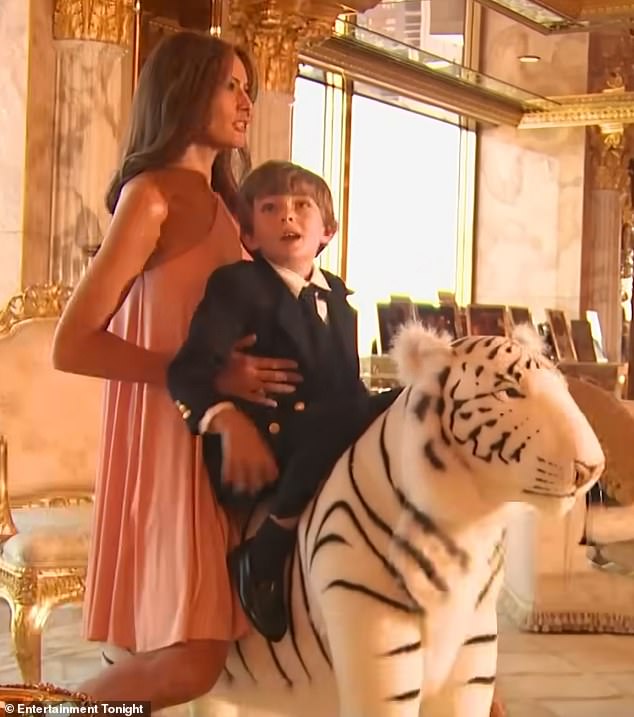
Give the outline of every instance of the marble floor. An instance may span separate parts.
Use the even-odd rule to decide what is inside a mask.
[[[499,685],[507,707],[509,717],[634,717],[634,637],[570,635],[537,635],[520,633],[503,620],[500,629],[500,671]],[[53,612],[44,635],[44,681],[72,689],[80,680],[100,668],[98,649],[81,639],[79,629],[80,614],[78,608],[65,608]],[[9,632],[9,614],[4,603],[0,603],[0,684],[20,682],[18,671],[10,651]]]

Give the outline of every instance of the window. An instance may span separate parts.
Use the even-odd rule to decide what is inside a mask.
[[[408,295],[414,300],[436,303],[438,290],[455,292],[460,304],[471,301],[471,237],[473,193],[465,190],[472,185],[474,134],[464,129],[458,116],[370,85],[347,81],[340,76],[303,65],[297,82],[292,125],[292,160],[324,176],[332,188],[341,229],[319,260],[323,267],[342,274],[354,294],[349,299],[359,312],[359,347],[361,355],[367,355],[378,335],[376,304],[394,295]]]
[[[292,125],[292,143],[291,154],[293,161],[324,177],[331,189],[336,215],[343,214],[343,195],[342,191],[344,151],[343,141],[344,133],[344,104],[343,81],[340,75],[324,72],[304,66],[303,75],[296,80]],[[320,257],[320,263],[324,267],[338,274],[342,263],[341,234],[338,232]]]
[[[399,0],[395,1],[384,0],[375,7],[357,16],[356,24],[399,41],[419,48],[453,62],[462,63],[463,57],[465,14],[465,0]]]
[[[438,290],[456,291],[457,276],[461,130],[458,126],[371,98],[354,94],[352,101],[352,118],[350,148],[349,216],[347,250],[347,283],[355,292],[351,300],[359,309],[359,344],[362,353],[368,353],[378,329],[375,308],[377,301],[389,300],[391,294],[407,295],[416,300],[436,303]]]

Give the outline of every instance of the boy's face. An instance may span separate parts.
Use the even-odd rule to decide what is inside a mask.
[[[250,251],[259,251],[265,258],[282,267],[290,269],[308,279],[316,256],[320,247],[331,240],[333,233],[326,230],[320,209],[312,197],[298,194],[266,196],[255,199],[253,207],[253,235],[244,237],[245,244]]]

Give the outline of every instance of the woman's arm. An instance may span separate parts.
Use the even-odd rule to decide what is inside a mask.
[[[161,226],[167,214],[167,203],[155,184],[148,178],[141,175],[128,182],[123,190],[113,218],[103,243],[84,276],[74,291],[59,322],[53,343],[53,365],[61,371],[117,380],[165,385],[167,365],[170,357],[141,348],[114,335],[107,330],[110,320],[125,298],[134,280],[142,271],[157,245]]]

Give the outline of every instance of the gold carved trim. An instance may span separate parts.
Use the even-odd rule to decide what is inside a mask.
[[[525,112],[519,125],[519,129],[533,129],[601,125],[613,123],[628,124],[634,123],[634,92],[613,92],[608,91],[595,94],[554,97],[547,98],[559,104],[553,109],[529,111]]]
[[[28,287],[21,293],[11,298],[4,309],[0,310],[0,338],[10,333],[14,326],[23,321],[38,318],[59,318],[72,292],[72,287],[45,284]]]
[[[53,32],[55,40],[78,40],[104,42],[127,48],[132,47],[133,32],[134,0],[55,0],[53,20]]]
[[[58,605],[82,602],[85,591],[86,568],[70,568],[40,569],[12,565],[0,556],[0,596],[9,603],[11,614],[11,633],[14,651],[24,682],[33,685],[39,684],[41,680],[41,634],[52,609]]]
[[[294,0],[229,0],[228,29],[230,38],[233,42],[248,49],[255,59],[261,86],[266,90],[281,92],[292,96],[299,65],[299,55],[301,51],[322,41],[331,35],[337,18],[343,14],[366,11],[378,4],[378,0],[353,0],[344,4],[330,0],[305,0],[299,4]]]

